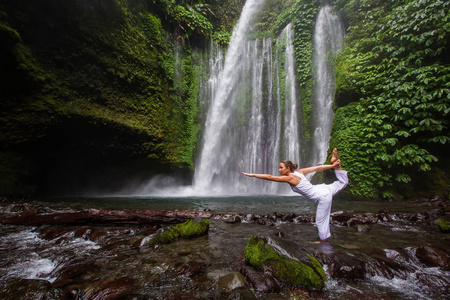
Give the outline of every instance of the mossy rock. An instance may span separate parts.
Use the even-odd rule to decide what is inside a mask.
[[[261,270],[270,270],[276,277],[285,282],[296,286],[305,287],[309,289],[322,290],[326,279],[325,273],[320,263],[315,258],[308,254],[305,255],[309,261],[301,261],[279,253],[270,245],[269,245],[265,239],[254,236],[252,236],[247,245],[245,251],[245,259],[246,263]]]
[[[450,215],[445,215],[447,216],[442,217],[438,220],[437,224],[442,232],[445,233],[450,233]]]
[[[201,219],[200,221],[196,220],[190,220],[180,224],[175,225],[171,227],[162,233],[158,234],[149,241],[149,245],[152,246],[159,244],[167,244],[172,242],[180,238],[190,238],[199,236],[204,235],[208,233],[210,223],[208,219]]]

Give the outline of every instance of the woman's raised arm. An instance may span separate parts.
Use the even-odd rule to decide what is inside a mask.
[[[312,167],[302,168],[297,171],[305,175],[313,172],[317,172],[326,170],[330,169],[335,168],[340,165],[340,161],[338,158],[333,164],[327,165],[321,165]]]

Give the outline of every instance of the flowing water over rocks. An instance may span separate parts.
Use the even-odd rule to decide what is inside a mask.
[[[283,212],[256,213],[250,209],[231,213],[215,210],[163,210],[106,208],[101,206],[94,208],[68,208],[56,202],[11,203],[5,200],[1,204],[0,288],[3,299],[291,299],[295,298],[330,299],[449,299],[450,276],[449,235],[441,232],[436,225],[437,219],[449,212],[448,201],[433,200],[397,204],[409,209],[394,211],[385,207],[376,211],[346,210],[332,213],[332,237],[328,243],[312,244],[318,238],[311,213]],[[316,257],[325,269],[328,280],[322,292],[287,285],[267,272],[261,272],[245,264],[244,254],[249,238],[254,235],[268,237],[291,253],[301,249]],[[210,219],[210,228],[207,235],[189,239],[179,239],[172,243],[149,247],[143,242],[163,228],[197,217]],[[388,203],[380,203],[389,207],[396,207]]]

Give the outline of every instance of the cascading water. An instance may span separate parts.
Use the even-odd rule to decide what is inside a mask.
[[[328,148],[332,123],[334,114],[332,109],[332,105],[335,86],[335,81],[333,64],[331,60],[335,57],[337,53],[342,47],[341,43],[344,33],[343,29],[337,16],[331,13],[331,7],[327,5],[322,7],[318,15],[314,32],[314,47],[315,51],[313,57],[315,67],[316,65],[315,76],[315,87],[312,105],[313,105],[312,120],[313,129],[312,158],[310,164],[314,165],[325,163]]]
[[[201,155],[195,171],[194,186],[194,194],[221,194],[225,195],[247,193],[275,193],[280,187],[275,183],[254,181],[250,183],[241,175],[239,171],[276,174],[279,161],[288,157],[296,162],[299,158],[297,92],[295,81],[295,68],[292,42],[293,32],[289,24],[276,41],[276,52],[273,56],[271,39],[247,41],[243,38],[232,40],[222,67],[220,56],[210,59],[211,76],[202,97],[212,95],[212,101],[209,105]],[[211,52],[216,55],[221,53],[214,47]],[[249,18],[244,10],[241,18]],[[238,25],[236,31],[247,29]],[[239,36],[244,33],[233,33],[233,36]]]
[[[283,160],[287,159],[299,164],[300,159],[300,154],[301,144],[299,134],[298,116],[300,115],[299,99],[295,73],[295,63],[293,41],[293,37],[294,33],[292,29],[292,25],[288,24],[278,39],[277,44],[285,45],[284,56],[285,56],[284,67],[284,75],[285,73],[284,84],[285,89],[284,98],[280,95],[277,96],[278,103],[283,102],[283,125],[284,131],[280,137],[283,142],[279,160]],[[280,61],[280,57],[275,61]],[[281,57],[283,51],[280,51]]]
[[[224,59],[221,50],[212,44],[210,63],[210,77],[200,98],[200,102],[208,107],[206,114],[201,151],[195,168],[193,192],[198,195],[211,194],[218,195],[275,193],[285,190],[276,183],[250,180],[241,175],[240,171],[277,174],[278,162],[285,159],[300,163],[300,150],[308,145],[302,145],[302,132],[309,129],[299,127],[302,109],[295,74],[295,65],[293,41],[293,31],[290,24],[285,28],[275,42],[276,51],[272,50],[272,39],[268,39],[248,41],[245,34],[250,28],[251,20],[264,3],[253,0],[248,0],[244,8],[241,17],[233,33],[228,50]],[[333,116],[331,107],[335,83],[330,58],[334,57],[341,46],[340,42],[343,34],[337,17],[331,14],[331,8],[325,5],[319,13],[314,35],[316,76],[311,123],[314,134],[312,145],[307,153],[313,153],[308,157],[303,157],[302,165],[309,164],[319,164],[325,161]]]
[[[226,188],[237,182],[236,178],[240,166],[235,162],[241,160],[240,156],[245,152],[235,153],[235,147],[239,139],[237,131],[246,131],[245,124],[236,127],[236,122],[245,122],[245,111],[248,105],[243,101],[237,101],[237,98],[242,99],[250,92],[249,87],[249,70],[248,57],[251,53],[250,44],[246,43],[246,34],[251,20],[263,5],[265,1],[249,0],[245,5],[238,23],[233,32],[225,59],[224,66],[218,75],[217,87],[211,89],[214,93],[208,110],[200,158],[195,168],[194,181],[194,190],[198,193],[210,192],[215,193],[229,193],[231,189]],[[259,117],[255,116],[257,121]]]

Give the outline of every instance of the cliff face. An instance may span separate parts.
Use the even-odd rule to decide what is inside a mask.
[[[183,131],[185,120],[174,108],[175,103],[171,97],[173,82],[173,40],[163,28],[160,18],[155,16],[158,8],[149,1],[93,1],[89,0],[73,1],[15,1],[5,0],[0,5],[0,100],[1,147],[0,152],[1,177],[0,194],[29,194],[35,191],[48,192],[43,189],[50,181],[52,190],[55,186],[78,186],[80,182],[88,183],[109,175],[115,180],[138,173],[136,167],[145,173],[164,172],[171,166],[188,167],[191,161],[182,157],[192,155],[183,143],[175,143]],[[182,128],[177,131],[172,128],[174,123]],[[111,184],[111,180],[100,180],[106,184]]]

